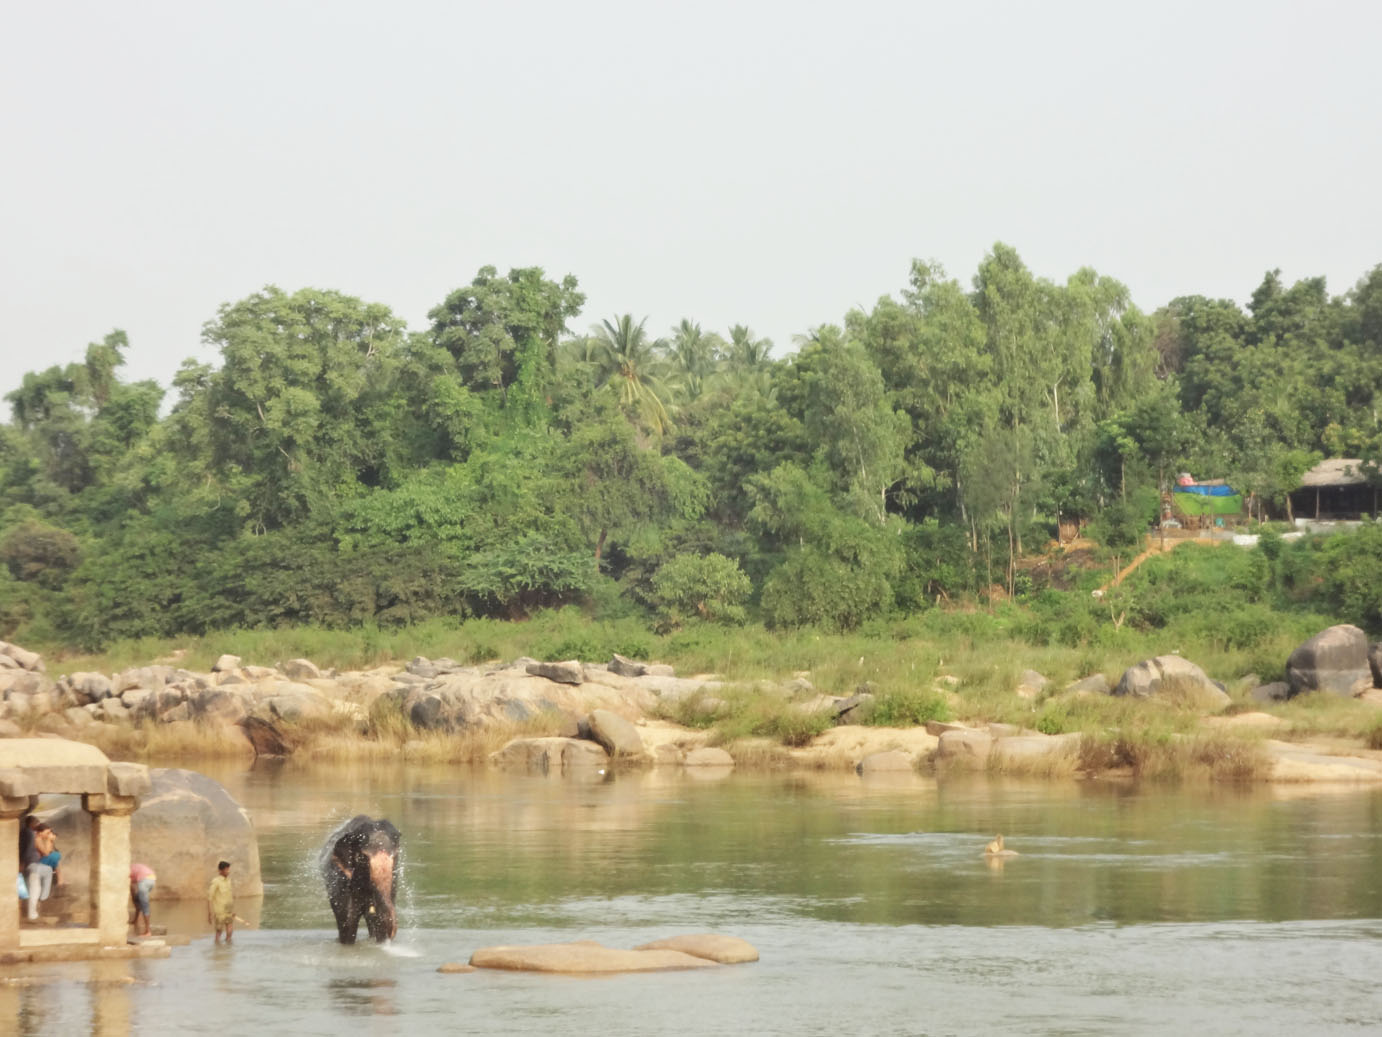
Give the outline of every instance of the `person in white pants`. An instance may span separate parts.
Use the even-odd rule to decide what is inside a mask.
[[[37,862],[28,866],[26,878],[29,892],[28,905],[28,920],[36,920],[38,916],[37,906],[39,901],[48,899],[52,889],[53,870],[49,865]]]

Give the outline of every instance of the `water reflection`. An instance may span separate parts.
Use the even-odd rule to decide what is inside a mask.
[[[202,904],[160,906],[159,920],[193,940],[167,961],[25,970],[26,983],[0,976],[0,1022],[16,1017],[24,1037],[84,1032],[222,1034],[231,1018],[237,1029],[328,1034],[380,1015],[389,1031],[434,1032],[454,1025],[458,989],[471,990],[465,1025],[474,1033],[524,1033],[553,1022],[573,1032],[660,1033],[723,1029],[738,1032],[915,1032],[920,1004],[933,1031],[1153,1033],[1192,1026],[1210,1032],[1311,1032],[1347,1026],[1374,991],[1382,951],[1382,910],[1382,791],[1298,795],[1262,787],[1149,788],[1114,782],[1021,782],[903,776],[901,782],[831,774],[621,772],[599,782],[392,764],[320,769],[291,764],[214,774],[249,811],[259,833],[265,897],[237,908],[263,928],[237,931],[234,949],[211,945]],[[739,934],[760,948],[759,964],[722,973],[626,977],[594,985],[509,973],[438,978],[436,968],[486,945],[592,939],[617,947],[697,930]],[[399,947],[340,946],[313,859],[336,822],[359,812],[390,818],[404,834]],[[984,845],[1000,830],[1022,856],[985,858]]]
[[[347,1015],[390,1016],[399,1014],[397,999],[397,981],[391,978],[361,977],[327,979],[325,987],[329,1001],[335,1009]]]

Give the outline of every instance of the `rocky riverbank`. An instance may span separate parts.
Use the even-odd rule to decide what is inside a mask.
[[[1119,772],[1125,762],[1089,752],[1090,731],[1045,733],[968,714],[965,700],[943,674],[933,690],[946,697],[957,720],[902,729],[873,725],[874,696],[866,686],[847,696],[821,694],[803,672],[786,681],[734,687],[712,675],[677,676],[670,667],[615,656],[606,662],[517,660],[477,666],[426,658],[359,671],[324,670],[305,658],[260,665],[226,654],[204,673],[161,662],[116,673],[72,672],[51,680],[38,654],[0,641],[0,737],[43,734],[85,741],[136,756],[190,754],[311,755],[325,744],[370,746],[375,752],[420,758],[468,737],[470,758],[503,768],[556,772],[631,766],[853,768],[866,775],[961,768],[1050,776]],[[1034,703],[1097,697],[1167,701],[1200,717],[1199,733],[1177,738],[1208,740],[1228,761],[1222,776],[1283,781],[1382,781],[1382,754],[1364,745],[1310,744],[1270,737],[1287,727],[1272,705],[1309,692],[1375,701],[1382,716],[1382,645],[1369,643],[1358,628],[1341,626],[1322,631],[1294,651],[1284,668],[1286,681],[1243,689],[1237,700],[1193,663],[1173,654],[1160,656],[1130,666],[1116,681],[1095,673],[1056,690],[1040,673],[1024,671],[1011,694]],[[752,694],[812,721],[813,736],[788,746],[759,738],[721,739],[714,728],[729,696]],[[670,722],[692,714],[696,727]]]

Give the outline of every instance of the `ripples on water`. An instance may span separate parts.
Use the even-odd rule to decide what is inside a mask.
[[[1382,1024],[1376,977],[1382,975],[1381,796],[1371,792],[1316,800],[1169,792],[1133,796],[1060,786],[927,786],[872,793],[847,777],[812,782],[741,776],[715,786],[649,777],[574,789],[559,782],[410,773],[382,773],[355,789],[350,805],[335,804],[343,780],[286,775],[279,782],[228,784],[261,824],[265,928],[237,932],[234,947],[215,947],[203,933],[164,961],[35,967],[0,979],[0,1023],[14,1017],[19,1034],[410,1033],[680,1034],[717,1032],[767,1034],[1157,1034],[1178,1030],[1223,1034],[1370,1032]],[[621,948],[678,932],[733,932],[759,947],[761,962],[717,970],[587,979],[510,973],[437,974],[437,967],[487,945],[592,939]],[[391,944],[338,945],[314,861],[326,832],[355,811],[389,816],[405,834],[399,936]],[[982,846],[999,829],[1021,856],[986,862]],[[301,799],[266,827],[256,800]]]

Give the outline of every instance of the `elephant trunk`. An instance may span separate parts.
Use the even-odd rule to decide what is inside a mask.
[[[376,893],[384,908],[385,922],[384,930],[388,939],[395,938],[397,930],[396,911],[393,898],[395,857],[392,853],[380,850],[371,854],[369,858],[369,867],[371,886]]]

